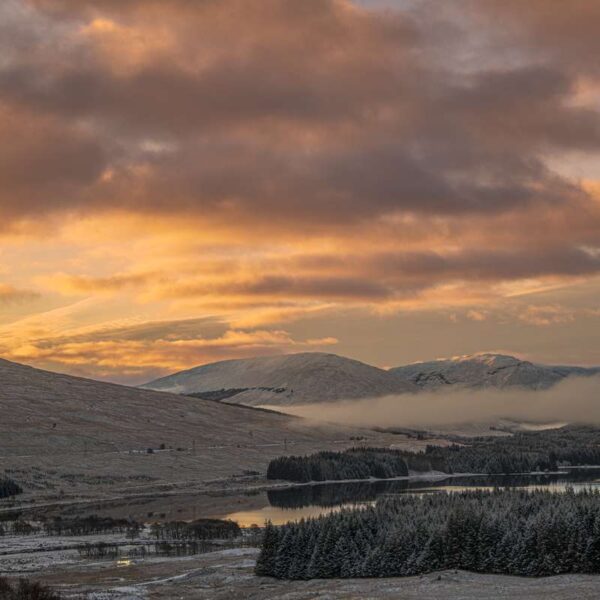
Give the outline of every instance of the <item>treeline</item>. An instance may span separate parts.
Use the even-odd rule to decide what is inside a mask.
[[[494,442],[488,443],[472,442],[472,445],[464,446],[455,445],[447,447],[427,446],[426,455],[442,458],[455,472],[466,473],[507,474],[553,471],[558,470],[558,464],[556,458],[550,451],[536,451],[525,448],[516,448]]]
[[[99,542],[92,544],[88,543],[78,548],[78,552],[81,557],[88,559],[113,559],[117,558],[121,555],[121,551],[119,545],[114,543]]]
[[[162,540],[151,543],[140,543],[131,547],[124,547],[123,544],[102,542],[84,544],[77,549],[80,556],[86,559],[104,560],[108,559],[112,560],[122,557],[132,559],[159,556],[189,556],[221,550],[237,548],[241,546],[258,546],[257,540],[221,540],[217,541],[203,540]],[[1,594],[0,600],[3,600]]]
[[[164,523],[156,523],[151,526],[151,533],[157,540],[161,539],[180,540],[203,540],[226,539],[231,539],[241,536],[241,530],[239,526],[236,522],[227,520],[213,519],[200,519],[192,522],[176,521]]]
[[[325,451],[306,456],[287,456],[276,458],[269,463],[267,471],[267,479],[280,479],[297,482],[360,479],[374,478],[383,479],[409,475],[409,470],[424,472],[432,470],[447,471],[447,464],[443,457],[383,448],[352,448],[343,452]]]
[[[203,540],[188,540],[186,541],[159,541],[154,544],[154,554],[158,556],[188,556],[236,547],[231,542],[229,546]]]
[[[7,521],[0,523],[0,536],[12,534],[13,535],[32,535],[40,532],[42,529],[20,518],[14,521]]]
[[[425,452],[412,452],[382,448],[354,448],[341,452],[321,452],[306,456],[284,456],[270,461],[267,472],[267,478],[303,483],[313,481],[378,478],[383,479],[408,475],[409,471],[424,472],[434,470],[450,474],[459,473],[510,474],[555,471],[564,466],[600,465],[600,430],[592,427],[570,427],[558,429],[532,432],[521,432],[505,437],[478,437],[448,446],[427,446]]]
[[[426,452],[428,456],[435,457],[446,461],[451,472],[474,473],[526,473],[536,471],[554,471],[565,465],[600,465],[600,430],[592,427],[570,427],[557,429],[533,432],[518,432],[511,436],[495,437],[482,437],[469,440],[468,444],[463,443],[448,447],[428,446]]]
[[[44,532],[48,535],[64,535],[73,536],[78,535],[83,536],[87,535],[111,533],[122,533],[126,532],[130,535],[137,534],[142,528],[141,524],[129,519],[116,519],[109,517],[100,517],[96,515],[90,515],[88,516],[65,519],[57,517],[42,524]]]
[[[58,517],[34,524],[21,519],[0,524],[0,536],[8,534],[19,535],[30,535],[42,532],[50,536],[81,536],[113,533],[121,533],[132,539],[137,538],[144,528],[144,524],[131,519],[120,519],[90,515],[83,517],[64,518]],[[229,520],[213,519],[206,518],[190,522],[180,521],[175,521],[164,523],[153,523],[150,527],[150,534],[158,540],[229,540],[241,536],[241,529],[237,523]]]
[[[336,513],[323,517],[277,527],[267,524],[255,574],[290,579],[410,576],[445,569],[461,569],[478,572],[532,576],[542,576],[563,573],[600,573],[600,493],[593,491],[555,493],[540,491],[504,491],[396,496],[380,499],[374,507]]]
[[[23,493],[23,489],[16,482],[8,478],[4,478],[0,480],[0,499],[9,497]]]

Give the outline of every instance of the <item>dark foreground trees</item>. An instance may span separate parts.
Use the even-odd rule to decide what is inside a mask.
[[[468,492],[457,494],[428,494],[421,496],[400,496],[383,498],[373,507],[359,510],[345,511],[316,519],[275,527],[269,524],[266,528],[262,548],[256,567],[256,574],[290,579],[405,576],[452,568],[491,573],[538,576],[566,573],[600,573],[600,493],[592,491],[558,493],[512,490],[488,492]]]
[[[0,499],[20,494],[23,492],[23,489],[14,481],[8,478],[0,479]]]
[[[0,577],[0,600],[61,600],[61,596],[42,585],[38,583],[33,583],[23,579],[13,582],[4,577]]]

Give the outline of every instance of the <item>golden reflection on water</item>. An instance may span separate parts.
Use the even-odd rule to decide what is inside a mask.
[[[332,513],[337,512],[343,508],[353,508],[375,504],[373,502],[362,502],[358,503],[352,503],[334,507],[310,506],[299,508],[282,508],[271,506],[266,506],[262,508],[253,510],[234,512],[229,514],[221,518],[233,520],[243,527],[249,527],[253,525],[263,526],[265,522],[269,520],[275,525],[280,525],[292,521],[316,517]]]
[[[263,526],[268,519],[275,525],[280,525],[292,521],[298,521],[302,519],[313,518],[339,511],[344,508],[353,508],[373,505],[376,501],[363,501],[346,503],[338,506],[325,507],[317,505],[312,505],[299,508],[287,508],[268,506],[252,510],[233,512],[221,517],[235,521],[242,527],[249,527],[253,525]],[[524,485],[520,486],[506,486],[512,489],[537,490],[546,490],[558,492],[564,492],[568,488],[578,491],[600,486],[600,480],[581,482],[583,483],[565,481]],[[447,493],[469,491],[491,491],[500,486],[481,485],[477,486],[451,485],[437,486],[432,486],[412,490],[405,492],[414,495],[443,492]]]

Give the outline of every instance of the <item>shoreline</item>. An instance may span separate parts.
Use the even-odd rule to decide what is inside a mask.
[[[596,469],[600,470],[600,465],[567,466],[555,471],[539,471],[525,472],[503,473],[446,473],[438,471],[431,471],[421,474],[412,474],[390,478],[377,478],[373,477],[369,478],[300,482],[285,482],[291,487],[298,487],[348,483],[390,481],[416,481],[420,480],[429,481],[439,481],[445,479],[464,477],[503,477],[526,476],[553,475],[565,475],[569,473],[569,470],[582,469]],[[275,481],[286,481],[284,480],[272,480]]]
[[[255,485],[240,485],[240,479],[232,480],[198,482],[199,488],[186,489],[160,490],[129,494],[121,494],[104,497],[69,499],[36,503],[35,499],[3,506],[0,502],[0,515],[12,512],[32,512],[36,510],[63,507],[73,507],[125,501],[201,495],[212,496],[227,496],[287,489],[353,483],[368,483],[402,481],[427,481],[436,482],[464,477],[503,477],[526,476],[555,475],[566,475],[573,470],[586,470],[600,469],[600,465],[582,465],[565,467],[555,471],[511,473],[454,473],[450,474],[437,471],[430,471],[420,474],[414,472],[406,476],[400,476],[392,478],[379,478],[332,480],[303,482],[292,482],[281,480],[263,480]],[[211,487],[211,483],[221,483],[221,487]]]

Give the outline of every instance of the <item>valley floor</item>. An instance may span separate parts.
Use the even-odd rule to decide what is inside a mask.
[[[284,454],[308,454],[323,450],[339,451],[359,444],[398,448],[415,451],[424,448],[427,443],[448,444],[446,440],[433,438],[421,441],[398,435],[358,430],[360,442],[353,435],[356,431],[331,429],[327,426],[311,426],[301,425],[284,440],[275,438],[268,443],[239,443],[226,439],[220,444],[190,446],[180,450],[169,448],[148,453],[143,448],[111,452],[61,453],[50,447],[45,452],[39,451],[24,455],[3,453],[1,445],[6,436],[0,430],[0,472],[16,480],[25,490],[24,494],[13,499],[0,501],[0,513],[6,509],[85,502],[105,501],[120,498],[201,492],[211,488],[236,487],[246,484],[250,472],[263,478],[270,460]]]
[[[67,599],[108,600],[163,600],[167,599],[214,600],[357,600],[380,599],[411,600],[484,600],[491,599],[596,600],[600,593],[600,576],[565,575],[540,579],[478,574],[461,571],[448,571],[410,578],[291,581],[282,581],[254,576],[253,567],[258,550],[251,548],[236,548],[191,557],[147,560],[141,563],[122,566],[110,561],[100,561],[94,564],[62,566],[58,565],[46,571],[43,578],[45,582],[63,590]]]

